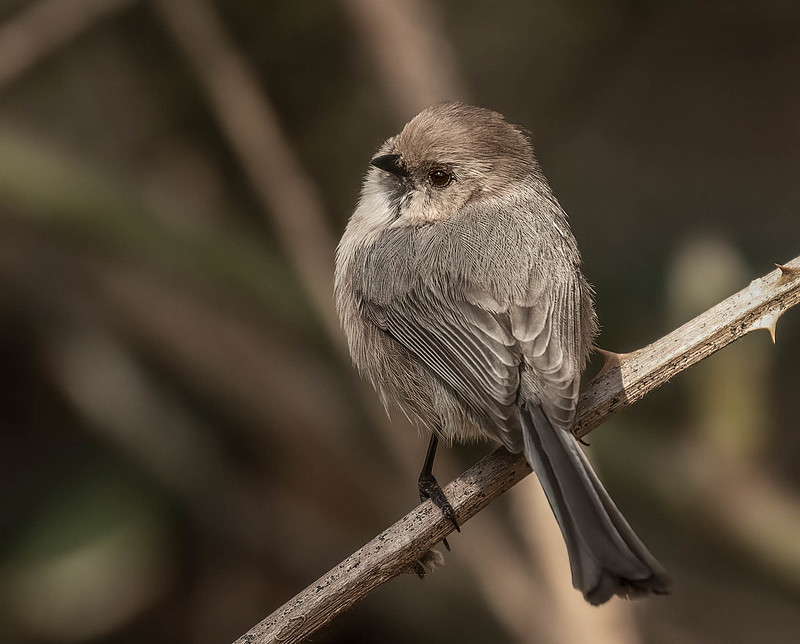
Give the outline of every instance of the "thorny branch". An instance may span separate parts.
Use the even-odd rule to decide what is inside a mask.
[[[666,336],[637,351],[623,355],[604,352],[607,365],[589,384],[581,398],[577,434],[582,437],[614,414],[636,401],[677,374],[753,330],[767,329],[774,340],[776,322],[785,311],[800,302],[800,256],[761,278]],[[291,643],[301,641],[384,582],[400,574],[413,571],[419,559],[453,530],[452,524],[427,500],[286,603],[240,638],[235,644]],[[522,455],[513,455],[500,448],[472,467],[446,487],[444,491],[454,508],[461,525],[531,472]]]

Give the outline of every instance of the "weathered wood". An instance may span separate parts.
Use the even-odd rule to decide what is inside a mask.
[[[780,315],[800,301],[800,256],[778,268],[656,342],[629,354],[607,354],[607,365],[587,387],[581,399],[576,433],[582,437],[617,412],[640,399],[672,377],[753,330],[766,328],[774,338],[776,322]],[[289,601],[237,640],[236,644],[292,643],[301,641],[384,582],[404,572],[413,572],[420,558],[454,529],[430,501],[426,501]],[[495,498],[514,485],[531,471],[522,455],[512,455],[500,448],[469,469],[444,489],[462,525]]]

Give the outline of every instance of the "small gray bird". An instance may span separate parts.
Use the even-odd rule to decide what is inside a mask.
[[[431,498],[458,528],[453,510],[431,472],[439,436],[448,443],[490,436],[515,454],[522,450],[541,483],[561,529],[569,555],[573,584],[592,605],[602,604],[616,594],[627,598],[668,591],[669,581],[662,567],[643,545],[606,492],[573,435],[581,375],[597,330],[592,290],[582,274],[580,254],[564,213],[543,176],[526,133],[491,110],[446,101],[427,108],[381,146],[366,176],[358,205],[337,248],[335,290],[337,307],[355,365],[372,382],[385,405],[396,404],[408,417],[433,433],[419,484],[421,498]]]

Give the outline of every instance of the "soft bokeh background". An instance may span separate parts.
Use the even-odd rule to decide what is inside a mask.
[[[800,3],[782,1],[538,0],[527,2],[344,0],[336,2],[237,0],[0,0],[0,642],[230,642],[414,506],[425,443],[400,418],[389,424],[371,392],[353,375],[331,308],[332,250],[354,205],[369,155],[419,109],[439,98],[461,98],[499,110],[531,130],[541,163],[571,220],[597,293],[602,347],[623,352],[646,344],[800,252]],[[313,638],[319,642],[788,642],[800,633],[800,313],[791,310],[779,323],[776,347],[765,332],[752,334],[651,395],[591,435],[593,459],[625,514],[675,578],[672,596],[590,609],[570,587],[565,548],[532,476],[463,527],[444,568],[422,582],[411,576],[389,582]],[[441,481],[449,480],[492,448],[485,445],[444,450],[436,469]]]

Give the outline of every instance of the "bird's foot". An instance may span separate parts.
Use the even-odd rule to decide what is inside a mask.
[[[460,527],[456,519],[456,515],[454,509],[446,497],[440,485],[432,474],[422,474],[418,481],[418,486],[421,502],[429,499],[440,509],[445,517],[451,521],[456,531],[460,532]],[[446,538],[442,541],[447,550],[451,550]]]
[[[420,579],[424,579],[427,573],[432,572],[437,568],[445,565],[444,555],[440,552],[438,550],[430,549],[417,561],[413,563],[411,569]]]

